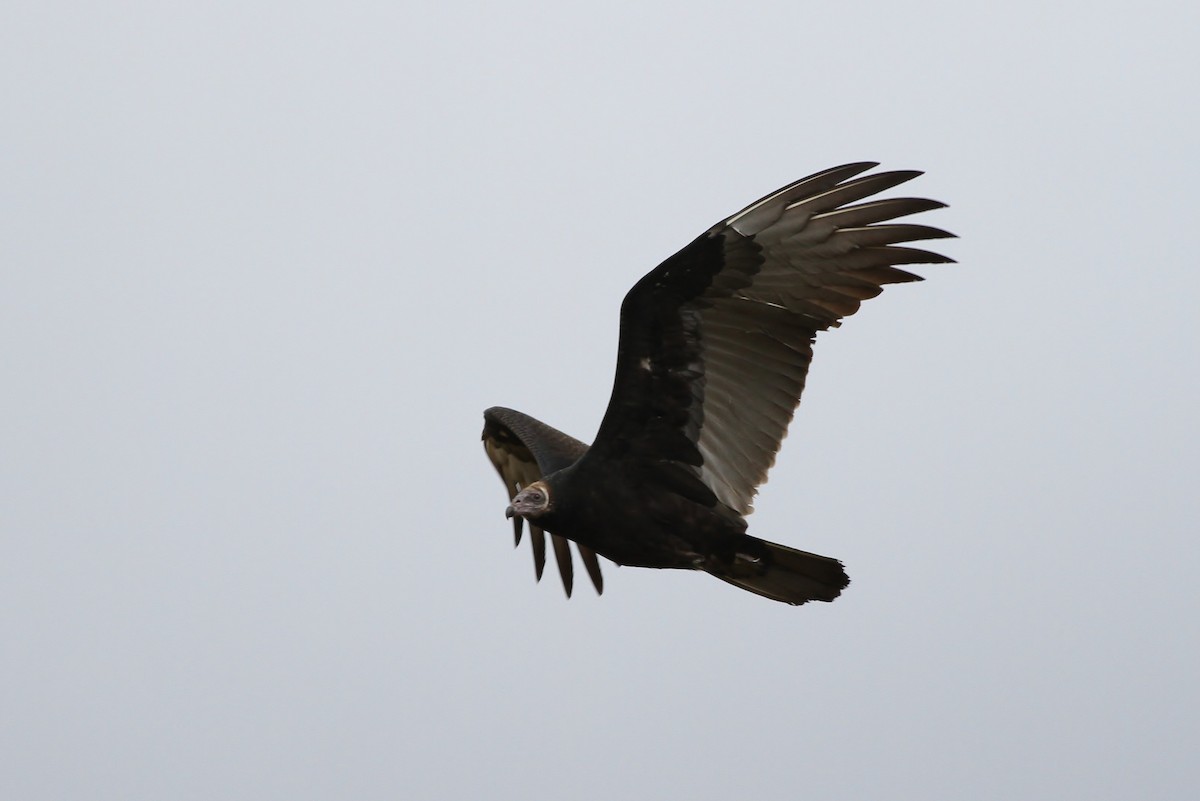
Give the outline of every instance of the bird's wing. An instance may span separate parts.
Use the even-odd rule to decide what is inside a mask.
[[[547,475],[575,463],[588,449],[584,443],[525,414],[501,407],[493,407],[484,412],[485,424],[482,437],[487,454],[505,484],[510,500],[522,489]],[[570,597],[573,587],[573,567],[568,540],[551,533],[551,541],[566,593]],[[592,550],[576,543],[582,561],[598,593],[603,592],[603,580],[597,556]],[[530,535],[537,579],[541,578],[545,562],[545,542],[542,529],[530,523]],[[523,520],[520,516],[513,516],[515,544],[520,544]]]
[[[953,236],[934,227],[889,222],[908,215],[945,206],[940,202],[910,197],[859,202],[918,176],[919,171],[885,172],[855,177],[878,165],[858,162],[824,171],[786,186],[718,224],[648,274],[630,290],[621,307],[619,352],[613,395],[587,461],[623,460],[626,467],[654,477],[675,491],[702,503],[720,502],[741,514],[749,514],[756,489],[765,480],[804,388],[815,335],[857,311],[861,301],[878,295],[885,284],[922,280],[895,265],[953,262],[946,257],[900,243]]]

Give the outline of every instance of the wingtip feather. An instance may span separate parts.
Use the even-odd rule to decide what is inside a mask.
[[[556,561],[567,598],[571,598],[573,587],[573,566],[568,540],[552,534],[551,539]]]

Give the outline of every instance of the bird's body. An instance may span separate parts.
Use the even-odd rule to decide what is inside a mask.
[[[621,565],[661,568],[694,568],[701,564],[708,553],[729,544],[744,533],[746,525],[738,516],[719,506],[709,506],[675,493],[643,492],[638,489],[643,483],[635,473],[608,473],[599,477],[595,472],[606,468],[586,456],[577,463],[543,479],[555,502],[538,523],[550,532],[569,532],[569,538],[594,550]]]
[[[509,491],[515,536],[520,540],[522,520],[530,522],[538,577],[544,562],[543,530],[549,532],[568,595],[573,582],[568,540],[574,541],[598,591],[603,587],[596,553],[623,565],[701,570],[760,595],[792,604],[835,599],[849,581],[839,561],[760,540],[745,533],[752,499],[770,468],[805,383],[815,333],[837,324],[885,284],[920,280],[893,265],[952,261],[942,256],[895,243],[950,236],[927,226],[877,223],[943,205],[933,201],[905,198],[847,205],[918,175],[899,171],[851,179],[875,164],[862,163],[827,170],[785,187],[715,226],[639,281],[622,303],[619,354],[612,398],[592,447],[517,411],[496,407],[485,411],[484,446]]]

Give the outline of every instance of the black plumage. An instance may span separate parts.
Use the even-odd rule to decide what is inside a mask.
[[[896,265],[952,262],[945,256],[901,244],[953,236],[937,228],[888,221],[945,205],[911,197],[858,202],[920,175],[912,170],[861,175],[875,163],[855,163],[820,172],[782,188],[714,226],[641,279],[628,293],[621,307],[619,347],[613,393],[593,445],[587,445],[518,411],[496,407],[485,411],[485,449],[509,491],[515,536],[520,541],[523,519],[529,522],[538,578],[545,560],[544,531],[549,533],[568,596],[574,577],[568,540],[574,541],[598,592],[603,588],[597,554],[624,565],[701,570],[752,592],[790,604],[834,600],[849,582],[840,562],[746,535],[746,520],[756,488],[764,482],[801,396],[817,332],[836,326],[887,284],[922,280]]]

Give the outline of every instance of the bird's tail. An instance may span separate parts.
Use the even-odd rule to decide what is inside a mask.
[[[796,605],[814,600],[828,602],[833,601],[850,582],[841,561],[743,535],[745,539],[739,543],[738,552],[731,561],[711,559],[704,569],[715,577],[756,594],[781,602]]]

